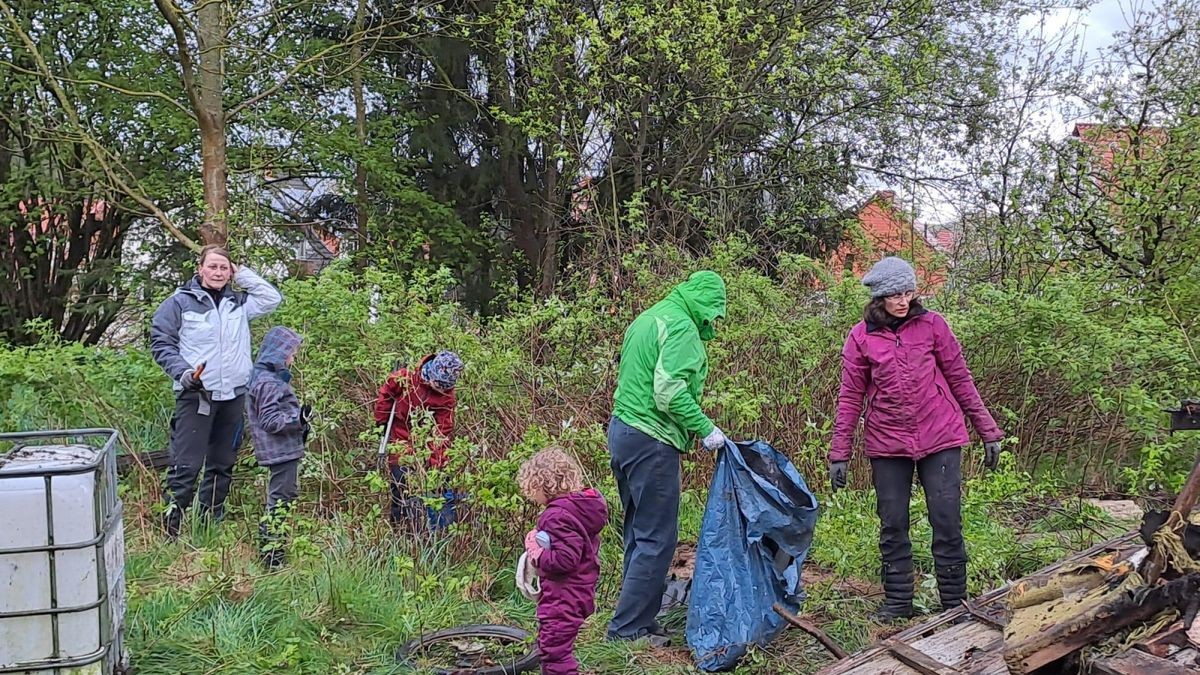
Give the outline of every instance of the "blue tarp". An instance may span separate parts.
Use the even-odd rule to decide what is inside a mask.
[[[729,444],[719,452],[698,542],[686,632],[687,641],[699,668],[708,672],[732,669],[752,645],[766,645],[785,628],[785,621],[771,608],[777,601],[789,610],[797,613],[804,598],[800,572],[810,547],[817,516],[817,500],[788,458],[763,441]]]

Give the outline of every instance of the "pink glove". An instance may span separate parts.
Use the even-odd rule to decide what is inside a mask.
[[[543,550],[536,540],[537,529],[533,529],[528,532],[524,540],[525,551],[530,559],[536,562],[540,556]]]

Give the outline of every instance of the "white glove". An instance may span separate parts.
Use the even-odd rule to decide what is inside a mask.
[[[727,442],[727,438],[720,428],[714,426],[710,434],[703,439],[702,444],[706,449],[714,452],[725,446]]]

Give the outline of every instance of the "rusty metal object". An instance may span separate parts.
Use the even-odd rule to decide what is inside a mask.
[[[837,644],[829,635],[814,624],[794,614],[777,602],[773,604],[773,610],[792,625],[805,631],[813,637],[837,659],[847,658],[848,653]]]
[[[895,658],[909,667],[925,675],[959,675],[962,671],[952,666],[945,664],[914,648],[906,643],[892,639],[885,640],[882,644]]]

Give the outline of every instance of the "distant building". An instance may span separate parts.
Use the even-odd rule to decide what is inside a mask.
[[[861,238],[854,233],[846,237],[830,257],[829,268],[836,275],[850,274],[859,278],[878,260],[889,255],[899,255],[913,261],[917,272],[919,289],[922,294],[933,295],[945,284],[947,276],[946,262],[940,253],[949,253],[956,244],[954,234],[945,228],[937,233],[935,243],[931,243],[914,225],[912,218],[895,204],[895,192],[881,189],[852,211],[861,231]]]

